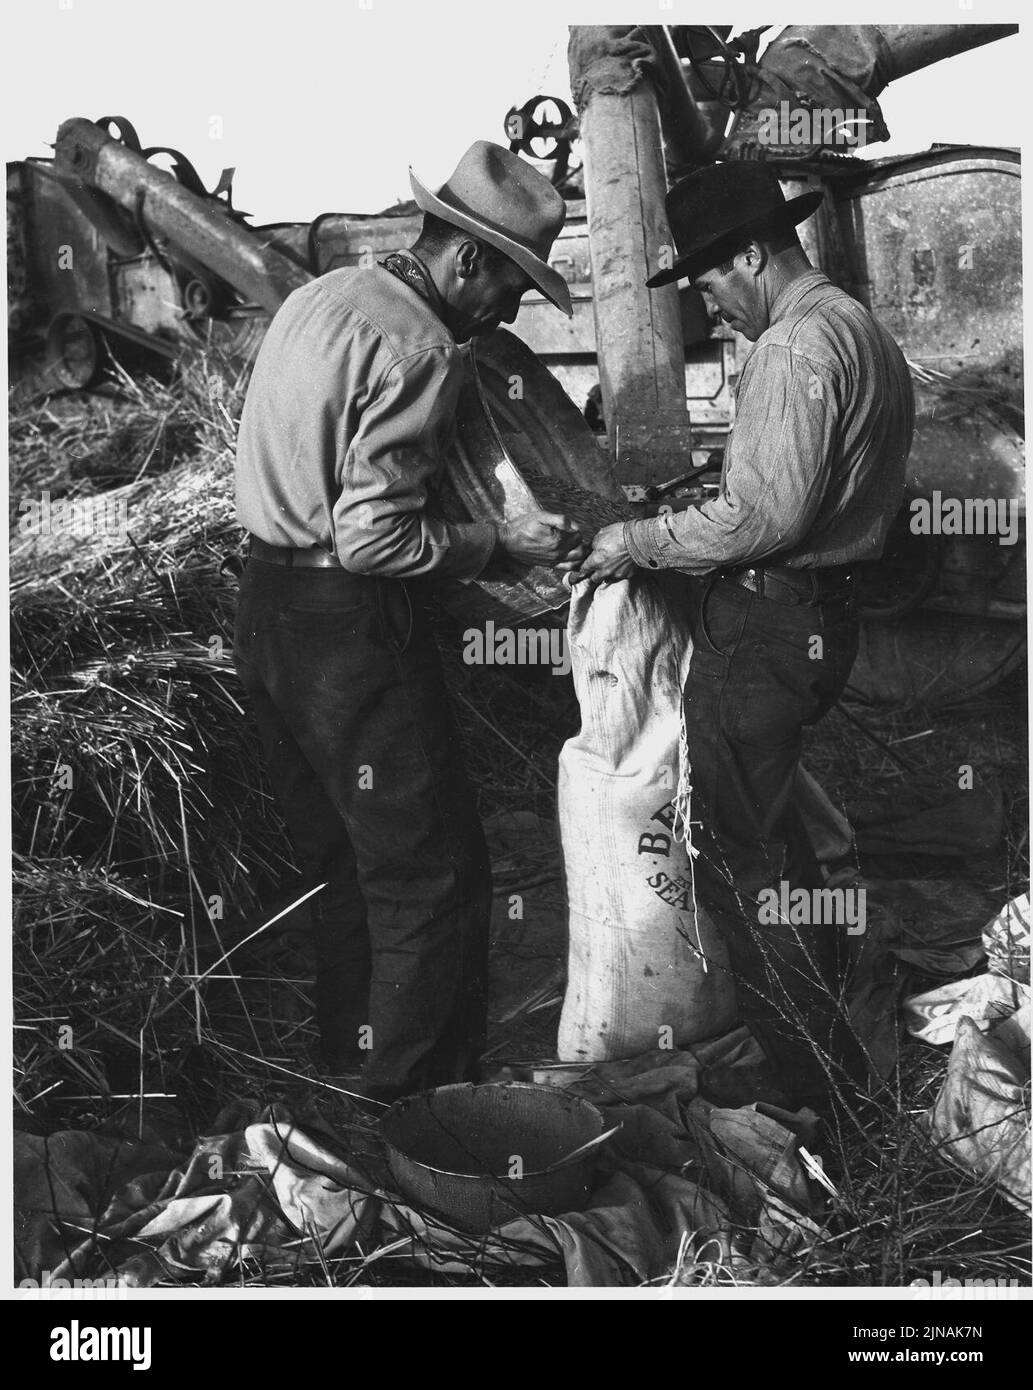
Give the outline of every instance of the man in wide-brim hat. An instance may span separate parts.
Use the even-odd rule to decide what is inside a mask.
[[[276,315],[257,357],[241,420],[236,461],[237,515],[252,537],[238,602],[234,656],[262,738],[270,779],[305,878],[324,887],[310,900],[317,969],[315,1004],[321,1042],[320,1064],[344,1088],[385,1103],[420,1088],[475,1079],[486,1028],[486,959],[492,889],[488,856],[424,605],[425,586],[439,575],[474,580],[498,554],[520,563],[572,568],[586,553],[563,515],[532,512],[503,524],[446,521],[434,508],[434,493],[450,441],[463,370],[459,344],[515,319],[522,295],[535,286],[564,313],[572,312],[566,285],[547,260],[566,213],[561,196],[532,166],[496,144],[476,142],[436,193],[410,175],[424,222],[415,246],[368,267],[336,269],[292,293]]]
[[[754,344],[737,384],[735,421],[726,446],[720,493],[699,508],[610,526],[599,533],[581,573],[594,583],[629,577],[638,570],[678,569],[699,577],[694,648],[684,694],[697,891],[728,941],[744,1017],[796,1096],[816,1100],[827,1091],[829,1056],[859,1078],[864,1066],[832,1000],[838,991],[840,934],[823,916],[835,911],[791,806],[803,728],[827,713],[844,689],[857,649],[856,566],[878,558],[902,500],[915,405],[908,366],[898,346],[868,310],[811,265],[794,230],[822,201],[817,190],[786,200],[775,174],[763,163],[732,162],[703,168],[672,187],[666,205],[677,253],[658,247],[659,268],[646,282],[652,288],[684,278],[704,295],[720,318]],[[769,890],[787,881],[811,891],[789,921],[771,919]]]

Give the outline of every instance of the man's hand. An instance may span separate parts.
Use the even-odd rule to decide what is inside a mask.
[[[579,572],[572,575],[572,583],[586,581],[593,586],[630,578],[637,568],[624,543],[622,522],[616,522],[600,529],[594,538],[591,553],[581,566]]]
[[[529,511],[499,524],[499,542],[510,558],[524,565],[547,565],[564,572],[575,569],[587,555],[587,548],[577,529],[565,515],[534,511]]]

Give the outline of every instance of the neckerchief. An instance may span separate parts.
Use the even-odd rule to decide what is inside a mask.
[[[377,263],[408,285],[424,298],[440,319],[447,324],[447,308],[440,293],[437,288],[429,271],[420,258],[411,249],[389,254],[384,260]]]

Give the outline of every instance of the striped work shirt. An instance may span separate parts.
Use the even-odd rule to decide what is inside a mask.
[[[696,574],[765,561],[803,570],[877,559],[903,498],[906,462],[914,428],[914,396],[908,364],[896,342],[863,305],[832,284],[821,271],[811,270],[786,284],[772,305],[770,323],[750,353],[737,384],[735,421],[727,442],[720,493],[698,508],[625,523],[624,540],[635,563],[650,568],[672,568]]]

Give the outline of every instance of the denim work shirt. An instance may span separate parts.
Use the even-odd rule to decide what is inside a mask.
[[[906,464],[914,428],[915,401],[909,368],[899,346],[864,306],[833,285],[823,273],[813,269],[790,282],[773,301],[770,322],[746,361],[737,386],[735,421],[727,442],[720,494],[700,507],[626,523],[623,538],[633,560],[642,567],[676,569],[696,574],[768,560],[793,568],[808,569],[877,559],[903,498]]]
[[[335,553],[344,569],[354,573],[403,578],[433,573],[468,580],[480,574],[496,546],[498,530],[490,522],[447,522],[428,505],[454,435],[456,403],[463,376],[462,354],[454,338],[425,299],[389,271],[377,267],[334,270],[291,293],[275,315],[257,357],[240,421],[235,464],[235,506],[240,524],[269,545],[300,548],[320,547]]]

